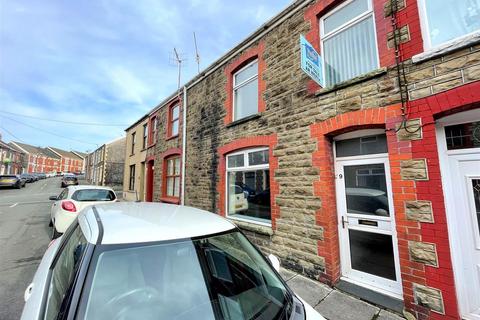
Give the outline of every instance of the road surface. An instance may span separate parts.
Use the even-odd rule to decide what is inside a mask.
[[[24,291],[32,279],[38,265],[50,241],[51,230],[48,226],[51,202],[47,198],[52,195],[57,195],[61,192],[60,183],[60,178],[51,178],[43,180],[33,183],[27,184],[25,188],[19,190],[13,189],[0,189],[0,320],[18,320],[23,308],[23,295]]]

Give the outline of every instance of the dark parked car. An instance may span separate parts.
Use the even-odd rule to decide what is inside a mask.
[[[20,177],[26,180],[26,183],[31,183],[35,181],[35,177],[33,175],[26,173],[22,174],[21,173]]]
[[[62,179],[61,182],[61,187],[64,188],[70,185],[79,185],[78,180],[76,176],[71,174],[65,174]]]
[[[39,179],[46,179],[47,177],[45,173],[38,173],[36,174]]]
[[[18,175],[0,175],[0,187],[12,187],[18,189],[22,189],[20,188],[25,187],[26,181],[27,180],[23,178]]]

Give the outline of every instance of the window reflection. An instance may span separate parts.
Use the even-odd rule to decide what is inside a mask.
[[[351,213],[381,216],[388,216],[390,215],[389,211],[386,182],[385,169],[383,164],[369,164],[371,165],[344,166],[345,186],[347,202],[347,212]]]

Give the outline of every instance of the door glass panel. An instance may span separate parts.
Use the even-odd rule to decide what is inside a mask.
[[[349,229],[349,233],[350,247],[351,265],[353,269],[392,280],[396,280],[395,266],[393,248],[392,237],[393,236]]]
[[[336,148],[336,156],[339,157],[357,156],[362,155],[388,153],[387,145],[386,134],[382,134],[380,135],[370,136],[337,141],[335,144]]]
[[[472,179],[473,195],[475,206],[475,210],[477,218],[478,228],[479,229],[476,229],[480,231],[480,179]]]
[[[463,149],[476,148],[480,148],[480,122],[472,122],[468,123],[450,126],[445,127],[445,131],[447,146],[447,150]]]
[[[344,172],[345,188],[347,208],[347,213],[389,217],[390,216],[385,172],[385,168],[383,164],[371,164],[365,165],[344,166]]]

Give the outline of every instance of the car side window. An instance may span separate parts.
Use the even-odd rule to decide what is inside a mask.
[[[65,194],[66,196],[67,190],[68,189],[65,189],[59,194],[58,199],[60,200],[64,199]]]
[[[73,283],[83,255],[87,246],[87,242],[78,224],[76,224],[67,241],[63,246],[60,253],[57,257],[55,262],[51,270],[51,278],[48,293],[45,315],[45,320],[53,320],[57,319],[58,315],[62,308],[62,304],[69,294],[72,288]]]

